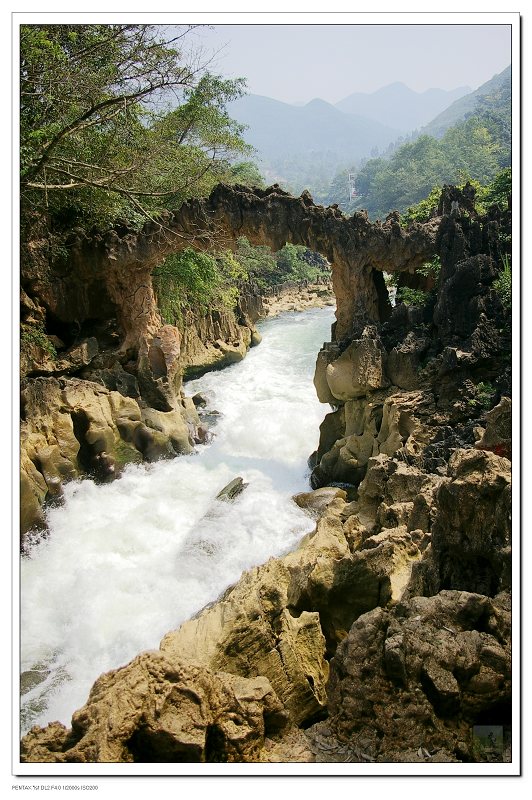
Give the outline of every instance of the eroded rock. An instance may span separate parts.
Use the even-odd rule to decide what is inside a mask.
[[[431,752],[443,750],[458,760],[474,760],[472,729],[477,720],[489,717],[492,724],[503,724],[508,721],[510,710],[510,689],[509,600],[505,594],[493,599],[469,592],[443,591],[432,597],[416,597],[390,611],[378,608],[358,618],[332,660],[329,688],[329,724],[341,740],[367,753],[376,760],[402,760],[400,754],[406,750],[416,751],[421,747]]]
[[[202,667],[168,660],[162,652],[144,652],[125,667],[102,675],[94,685],[86,705],[72,716],[72,730],[56,722],[44,729],[35,727],[22,739],[21,762],[91,763],[96,762],[236,762],[257,760],[266,735],[274,733],[286,726],[287,715],[268,681],[262,677],[248,679],[220,673],[216,674]]]

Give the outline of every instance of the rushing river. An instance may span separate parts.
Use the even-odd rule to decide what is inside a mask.
[[[312,381],[317,350],[329,338],[334,309],[326,308],[272,318],[260,324],[263,340],[241,363],[186,384],[187,394],[207,393],[210,406],[220,413],[213,440],[193,455],[149,465],[129,466],[117,481],[101,486],[88,479],[66,484],[64,505],[48,510],[49,537],[36,544],[21,565],[21,615],[22,729],[58,720],[69,726],[72,712],[85,703],[92,683],[104,671],[121,666],[143,650],[157,648],[161,638],[218,596],[247,569],[290,550],[314,523],[291,501],[292,494],[309,489],[306,460],[317,445],[319,425],[327,409],[317,401]],[[215,495],[235,476],[242,476],[249,485],[233,503],[218,502]]]

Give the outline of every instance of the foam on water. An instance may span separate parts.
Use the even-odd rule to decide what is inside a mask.
[[[212,443],[199,448],[196,454],[150,465],[129,466],[118,480],[103,486],[87,480],[66,484],[64,505],[48,510],[49,537],[36,544],[21,565],[21,668],[28,673],[23,681],[22,724],[24,729],[58,719],[68,726],[73,711],[85,702],[92,683],[104,671],[121,666],[143,650],[157,647],[162,636],[219,596],[246,569],[290,550],[314,523],[291,501],[291,494],[308,489],[307,458],[317,444],[319,426],[326,410],[316,399],[312,378],[317,350],[328,337],[333,315],[331,308],[284,316],[262,323],[263,342],[240,363],[186,384],[187,395],[200,391],[208,393],[213,407],[222,414]],[[216,494],[238,474],[250,485],[232,504],[216,501]]]

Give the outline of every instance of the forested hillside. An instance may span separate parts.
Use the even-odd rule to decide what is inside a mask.
[[[447,183],[463,183],[470,178],[484,184],[493,179],[499,171],[511,165],[511,85],[508,77],[493,94],[477,96],[475,111],[462,121],[448,128],[440,140],[424,133],[412,142],[408,142],[399,147],[389,159],[380,158],[369,160],[356,176],[357,207],[367,209],[372,218],[385,216],[394,209],[404,212],[407,208],[423,199],[435,187]]]
[[[477,111],[478,107],[483,105],[486,100],[493,102],[497,97],[500,102],[509,102],[511,91],[511,66],[508,66],[504,71],[495,76],[489,81],[483,84],[474,91],[458,99],[442,112],[423,128],[422,132],[440,139],[447,129],[473,114]]]

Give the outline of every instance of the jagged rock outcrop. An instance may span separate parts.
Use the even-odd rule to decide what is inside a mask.
[[[412,591],[431,595],[442,589],[458,589],[476,592],[491,596],[511,588],[511,465],[509,461],[490,452],[458,449],[452,454],[448,466],[448,477],[442,480],[434,496],[434,513],[431,527],[432,539],[431,548],[419,569]]]
[[[114,476],[124,464],[144,460],[151,461],[192,451],[199,419],[193,402],[181,396],[177,402],[177,409],[165,412],[150,408],[141,408],[136,400],[95,382],[73,378],[42,377],[23,383],[21,395],[23,419],[21,426],[21,533],[36,525],[43,524],[42,507],[44,500],[59,495],[63,481],[88,473],[101,480]]]
[[[45,729],[33,728],[22,740],[21,762],[87,763],[92,762],[236,762],[256,760],[264,743],[265,735],[275,733],[287,725],[287,715],[267,680],[263,678],[244,679],[233,675],[214,673],[201,667],[169,660],[160,651],[143,653],[123,668],[104,674],[93,686],[87,704],[74,714],[70,731],[57,722]]]
[[[330,683],[328,689],[330,715],[328,723],[342,741],[367,754],[368,760],[403,761],[405,751],[417,752],[422,747],[429,755],[445,753],[449,760],[470,761],[475,759],[472,727],[485,721],[492,725],[508,724],[510,715],[510,603],[507,595],[499,595],[493,599],[469,592],[443,591],[432,597],[416,597],[390,611],[378,608],[358,618],[332,660]]]
[[[314,382],[321,401],[332,405],[336,410],[322,426],[319,447],[313,462],[313,487],[319,487],[335,480],[358,485],[364,476],[368,459],[380,453],[399,453],[410,463],[416,463],[427,469],[445,471],[452,448],[474,445],[477,438],[474,419],[482,426],[482,413],[511,391],[509,354],[511,346],[508,317],[494,284],[502,265],[498,234],[509,231],[507,216],[481,218],[471,210],[471,191],[446,188],[441,207],[442,213],[452,201],[453,212],[433,219],[437,226],[434,249],[441,261],[441,272],[436,286],[422,307],[409,307],[402,303],[396,305],[390,317],[378,327],[367,326],[353,331],[351,336],[340,340],[337,330],[334,340],[324,346],[317,359]],[[508,444],[498,443],[499,455],[509,454]]]

